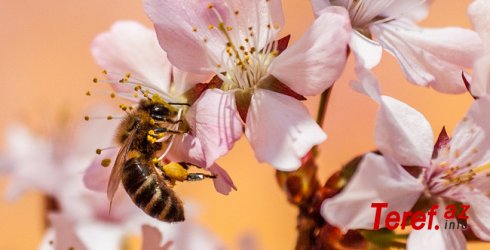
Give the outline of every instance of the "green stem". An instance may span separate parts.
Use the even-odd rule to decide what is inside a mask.
[[[317,120],[316,120],[319,126],[323,127],[323,125],[326,115],[327,108],[330,98],[333,87],[333,84],[331,87],[326,90],[322,93],[319,105],[317,116]]]
[[[324,122],[326,115],[328,105],[333,87],[333,83],[331,87],[330,87],[322,93],[318,109],[316,123],[321,127],[323,127]],[[318,151],[318,145],[317,145],[312,148],[312,150],[314,157],[317,157],[319,152]]]

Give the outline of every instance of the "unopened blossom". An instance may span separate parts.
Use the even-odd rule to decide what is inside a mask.
[[[380,95],[377,87],[372,85],[374,78],[367,75],[368,80],[356,86],[375,99],[379,104],[375,136],[377,145],[381,155],[370,153],[365,155],[353,177],[341,193],[323,202],[322,215],[329,222],[344,230],[353,229],[373,229],[375,209],[370,206],[375,202],[387,202],[390,206],[381,212],[382,226],[388,212],[393,211],[403,212],[410,211],[422,194],[444,208],[448,202],[460,202],[471,206],[468,214],[470,227],[481,240],[490,240],[490,199],[488,195],[490,188],[488,184],[490,173],[490,124],[486,115],[490,109],[490,98],[485,97],[475,101],[464,118],[455,129],[451,139],[443,132],[435,144],[431,126],[424,116],[408,105],[391,97]],[[446,230],[440,229],[427,234],[427,230],[412,232],[407,243],[408,249],[465,249],[465,239],[461,230]],[[412,166],[421,168],[421,174],[417,178],[408,173],[402,166]],[[444,220],[435,218],[440,222]]]
[[[109,82],[114,89],[116,94],[127,99],[135,105],[142,99],[156,96],[170,103],[178,103],[187,104],[188,100],[184,93],[199,83],[207,80],[211,76],[207,75],[190,74],[183,72],[174,67],[168,62],[166,53],[160,47],[153,31],[134,21],[121,21],[115,23],[110,30],[96,37],[92,45],[92,53],[99,66],[103,68]],[[173,161],[185,161],[207,169],[219,177],[213,180],[218,193],[228,194],[234,186],[231,179],[224,169],[217,165],[214,161],[208,164],[204,160],[204,148],[199,140],[192,134],[196,131],[188,131],[190,132],[177,135],[171,135],[167,148],[162,154],[158,156],[160,160],[167,159]],[[85,179],[88,186],[92,189],[102,191],[106,189],[111,168],[105,169],[100,166],[101,160],[115,158],[118,150],[109,150],[100,154],[88,170]],[[176,106],[186,122],[193,120],[195,114],[187,111],[187,105]],[[210,130],[206,134],[211,138],[219,140],[222,135]],[[121,109],[131,113],[131,105],[121,104]],[[177,123],[173,129],[177,131],[181,123]],[[167,138],[157,138],[162,141]],[[102,82],[96,78],[95,82]]]
[[[484,50],[482,55],[475,61],[471,84],[471,91],[474,96],[482,96],[490,94],[490,24],[490,2],[485,0],[476,0],[471,3],[468,9],[468,13],[471,19],[474,29],[479,35],[483,42]]]
[[[423,28],[418,26],[417,22],[425,18],[428,14],[428,6],[431,1],[425,0],[311,0],[314,10],[318,16],[324,8],[331,6],[341,6],[349,11],[353,32],[350,46],[360,64],[369,69],[379,64],[384,49],[395,57],[403,70],[405,76],[411,83],[421,86],[431,87],[438,91],[446,93],[461,93],[467,90],[460,78],[463,69],[472,67],[474,60],[481,51],[481,42],[477,34],[473,31],[457,27],[435,28]]]
[[[167,53],[169,59],[176,67],[192,73],[216,75],[222,83],[219,87],[206,90],[188,111],[195,113],[195,119],[191,124],[204,149],[204,155],[208,164],[225,154],[242,135],[242,123],[247,138],[255,151],[256,158],[261,162],[269,163],[278,169],[288,171],[297,169],[301,164],[300,159],[314,146],[326,140],[326,135],[310,116],[306,108],[298,99],[319,94],[331,86],[343,70],[346,59],[347,43],[350,38],[350,26],[346,11],[338,7],[328,8],[312,25],[296,43],[284,50],[278,35],[284,24],[284,19],[280,0],[249,0],[201,1],[145,0],[145,10],[154,24],[160,45]],[[219,137],[211,136],[218,133]]]

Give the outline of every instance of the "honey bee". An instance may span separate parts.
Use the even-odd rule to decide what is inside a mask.
[[[107,190],[108,197],[111,203],[121,181],[126,191],[134,203],[147,214],[159,220],[167,222],[177,222],[185,220],[183,204],[181,200],[171,188],[175,185],[176,181],[196,181],[208,178],[215,178],[217,176],[200,173],[189,173],[188,168],[195,165],[182,162],[173,162],[163,165],[157,154],[168,149],[170,140],[173,136],[187,132],[185,122],[180,119],[180,113],[178,109],[155,95],[153,98],[143,99],[135,110],[129,112],[126,118],[120,124],[116,138],[121,145],[120,149],[115,161],[110,177]]]

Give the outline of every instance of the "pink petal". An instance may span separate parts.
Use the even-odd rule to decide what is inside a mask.
[[[217,89],[210,89],[205,91],[202,95],[193,105],[188,111],[186,116],[194,134],[199,140],[202,146],[205,160],[207,167],[211,166],[217,159],[224,155],[232,148],[234,144],[242,135],[242,124],[235,103],[235,96],[234,92],[227,92]]]
[[[469,204],[470,208],[467,214],[469,217],[469,224],[472,230],[478,238],[486,241],[490,241],[490,199],[486,195],[479,193],[474,192],[465,196],[465,203]]]
[[[110,80],[117,82],[127,74],[125,73],[131,73],[131,77],[136,80],[163,92],[168,92],[169,88],[172,66],[166,58],[166,54],[160,47],[156,36],[153,31],[134,21],[121,21],[115,23],[112,27],[110,31],[98,35],[94,40],[92,46],[92,53],[99,66],[109,72],[108,76]],[[132,87],[125,87],[128,85],[115,85],[118,90],[132,91]]]
[[[409,22],[397,21],[390,21],[392,22],[372,26],[371,31],[382,46],[396,57],[400,64],[408,80],[415,84],[423,86],[431,86],[438,91],[448,93],[460,93],[467,90],[461,80],[461,72],[466,67],[471,67],[475,59],[481,51],[481,42],[476,33],[469,30],[458,28],[428,29],[422,29]]]
[[[67,249],[86,250],[87,248],[81,240],[76,233],[75,223],[61,214],[50,214],[49,217],[50,221],[54,227],[56,238],[54,242],[55,249]]]
[[[490,55],[485,55],[475,61],[470,87],[471,93],[475,96],[479,96],[479,97],[490,94]]]
[[[354,31],[350,41],[349,46],[352,51],[356,56],[357,63],[361,65],[365,68],[370,69],[378,65],[381,60],[383,49],[384,48],[372,40],[367,38],[361,34],[356,31]]]
[[[177,137],[174,142],[174,144],[170,152],[169,151],[168,159],[172,161],[182,161],[194,164],[197,166],[203,167],[206,166],[206,163],[202,147],[200,141],[195,137],[191,135],[187,134],[187,135]],[[232,189],[236,189],[232,180],[228,173],[218,165],[214,163],[206,169],[212,173],[218,176],[213,181],[216,191],[222,194],[227,195],[231,192]]]
[[[378,81],[372,73],[361,65],[358,64],[355,69],[357,77],[360,80],[355,81],[351,81],[351,87],[355,90],[360,93],[368,96],[378,103],[381,103],[381,92]]]
[[[154,24],[160,45],[167,52],[168,58],[175,66],[185,71],[201,74],[209,73],[214,65],[212,65],[208,57],[207,45],[209,49],[218,51],[217,44],[223,45],[219,33],[208,31],[208,25],[213,25],[217,28],[218,20],[212,11],[208,8],[208,4],[216,5],[219,1],[215,0],[205,1],[191,0],[187,1],[159,0],[144,0],[144,7],[146,12]],[[207,44],[203,41],[207,39]],[[192,31],[196,28],[197,32]]]
[[[425,1],[403,0],[392,1],[392,4],[381,13],[381,16],[396,17],[400,18],[403,17],[408,18],[414,21],[419,21],[426,18],[428,16],[428,12],[430,1]]]
[[[282,82],[299,94],[304,95],[315,95],[320,93],[332,85],[337,80],[344,68],[346,60],[347,46],[350,39],[351,29],[347,12],[344,8],[338,7],[328,7],[315,21],[308,31],[293,45],[287,49],[274,60],[270,67],[269,72]]]
[[[443,223],[440,223],[446,220],[441,217],[440,213],[444,213],[440,209],[438,215],[434,217],[434,222],[440,226],[440,230],[434,230],[434,227],[430,230],[424,227],[423,229],[419,230],[412,230],[408,238],[407,243],[407,250],[431,249],[446,250],[466,250],[466,240],[461,230],[447,230],[443,229]]]
[[[331,6],[330,0],[311,0],[311,4],[316,17],[318,17],[319,16],[321,11],[322,11],[326,8]]]
[[[375,138],[378,148],[383,154],[394,158],[401,165],[426,167],[430,165],[434,143],[434,138],[431,126],[423,115],[408,105],[400,101],[388,96],[382,96],[380,109],[377,115]]]
[[[450,145],[449,161],[456,166],[456,165],[460,164],[462,165],[470,163],[474,166],[482,166],[488,164],[490,161],[490,156],[487,149],[490,148],[490,141],[488,137],[490,136],[490,121],[488,118],[488,110],[490,110],[490,97],[486,96],[480,98],[473,103],[465,117],[454,130]],[[482,178],[483,183],[488,183],[488,181],[484,175],[477,175],[476,179]],[[481,182],[474,182],[474,184],[478,184]]]
[[[210,75],[194,74],[182,71],[177,68],[173,67],[172,73],[173,79],[173,83],[172,85],[173,89],[170,93],[174,96],[179,96],[196,85],[196,84],[201,83],[209,82],[209,80],[213,77]]]
[[[109,151],[104,151],[101,155],[97,155],[92,162],[85,172],[83,176],[83,181],[86,187],[92,191],[101,192],[106,192],[109,180],[110,175],[118,150],[111,150]],[[103,167],[100,162],[105,159],[111,159],[111,165],[108,167]]]
[[[209,169],[210,172],[217,176],[217,178],[213,180],[215,190],[224,195],[228,195],[231,191],[233,188],[236,192],[237,189],[233,182],[231,178],[225,170],[218,165],[217,164],[213,164]]]
[[[260,0],[236,0],[224,2],[219,0],[201,1],[197,0],[181,1],[165,0],[161,1],[155,0],[145,0],[145,10],[154,23],[161,47],[168,53],[169,60],[177,67],[185,71],[202,74],[214,72],[222,57],[227,45],[228,41],[218,28],[222,20],[223,26],[232,28],[228,31],[234,44],[242,44],[245,38],[249,33],[248,27],[252,27],[256,41],[255,47],[259,50],[274,39],[279,30],[284,24],[281,2],[277,0],[264,1]],[[274,26],[272,30],[268,28],[269,25]],[[210,29],[210,25],[215,28]]]
[[[143,241],[141,250],[167,250],[171,248],[172,242],[165,243],[162,247],[161,243],[163,239],[163,237],[159,229],[158,228],[147,225],[143,225],[142,228],[142,237]]]
[[[483,39],[484,45],[487,50],[490,49],[490,30],[487,28],[490,27],[490,18],[488,14],[490,13],[490,3],[486,0],[474,0],[469,6],[468,10],[468,14],[470,17],[474,28],[479,35]]]
[[[383,209],[381,214],[381,218],[385,218],[387,213],[391,211],[399,211],[397,212],[409,211],[415,203],[423,191],[424,187],[419,180],[413,177],[398,164],[388,159],[376,154],[369,153],[365,155],[353,177],[341,193],[323,202],[321,210],[322,216],[329,222],[345,231],[349,229],[373,229],[376,209],[371,207],[371,204],[375,202],[387,202],[389,206]],[[382,219],[380,227],[383,227],[384,223]]]
[[[253,96],[247,118],[245,133],[250,143],[255,151],[256,158],[261,162],[268,162],[276,168],[283,171],[289,171],[296,170],[301,164],[301,159],[314,145],[318,145],[326,139],[326,135],[323,131],[310,116],[308,111],[302,103],[291,97],[262,89],[257,89]]]

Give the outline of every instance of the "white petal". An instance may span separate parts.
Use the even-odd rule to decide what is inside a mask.
[[[389,211],[395,211],[401,212],[410,210],[417,200],[424,189],[424,187],[421,182],[414,178],[399,165],[384,157],[370,153],[365,155],[353,177],[344,189],[337,195],[332,198],[325,200],[322,205],[321,212],[322,216],[330,223],[345,231],[349,229],[373,229],[376,209],[371,207],[371,204],[377,202],[385,202],[389,204],[387,208],[382,209],[380,227],[384,227],[384,219]]]
[[[317,95],[329,87],[337,80],[344,68],[346,60],[347,46],[350,39],[351,29],[346,10],[340,7],[329,7],[315,21],[308,31],[293,45],[288,48],[273,61],[268,72],[274,76],[293,90],[302,95]]]
[[[167,61],[166,54],[160,47],[155,32],[134,21],[121,21],[115,23],[108,32],[103,33],[97,36],[93,42],[92,47],[92,53],[99,66],[109,72],[108,77],[113,81],[117,82],[124,77],[126,73],[131,73],[132,78],[136,80],[163,92],[168,93],[171,76],[171,71],[172,65]],[[131,86],[127,91],[132,90]]]
[[[473,103],[468,112],[465,119],[462,120],[454,130],[450,145],[449,161],[456,165],[458,164],[465,165],[469,163],[475,167],[482,166],[490,162],[490,151],[487,150],[490,148],[490,121],[488,118],[488,112],[490,109],[490,97],[486,96],[480,98]],[[486,183],[487,181],[484,175],[477,175],[476,178],[482,178]]]
[[[474,95],[479,97],[490,94],[490,54],[488,54],[476,60],[474,66],[470,87],[471,93]]]
[[[357,65],[355,69],[358,80],[354,81],[351,81],[351,87],[358,92],[366,95],[370,97],[379,104],[381,101],[381,93],[378,81],[372,73],[361,65]]]
[[[472,230],[475,234],[477,236],[481,239],[486,241],[490,241],[490,198],[483,194],[471,193],[465,197],[465,203],[469,204],[470,206],[469,210],[467,214],[469,217],[469,224]]]
[[[444,250],[466,250],[466,240],[461,230],[445,230],[440,222],[445,220],[442,218],[436,218],[441,216],[437,215],[439,216],[434,217],[434,222],[440,225],[440,229],[438,230],[431,229],[431,230],[424,228],[420,230],[412,230],[407,241],[407,250],[431,249]]]
[[[199,83],[204,83],[209,82],[209,80],[213,77],[210,75],[194,74],[182,71],[177,68],[174,67],[172,73],[173,79],[173,83],[171,88],[170,93],[175,96],[179,96]]]
[[[350,41],[349,45],[352,50],[352,52],[356,55],[356,59],[357,63],[361,65],[365,68],[370,69],[378,65],[381,60],[383,49],[383,47],[377,43],[365,37],[361,34],[356,31],[354,31]]]
[[[490,49],[490,15],[489,17],[490,9],[490,2],[487,0],[475,0],[470,4],[468,9],[468,13],[470,17],[474,28],[478,33],[482,39],[487,50]]]
[[[419,21],[426,18],[428,15],[428,9],[430,1],[422,0],[395,0],[391,5],[382,12],[381,16],[395,17],[405,17],[410,19],[414,21]]]
[[[378,24],[371,27],[371,30],[377,40],[381,43],[383,47],[395,56],[399,62],[408,80],[415,84],[423,86],[431,86],[438,91],[446,93],[461,93],[467,91],[461,79],[461,74],[464,68],[472,66],[475,59],[481,51],[481,41],[475,32],[469,30],[458,28],[428,29],[422,29],[409,22],[398,20],[382,24]]]
[[[330,0],[311,0],[311,4],[316,17],[318,17],[319,16],[321,11],[325,9],[327,7],[331,6]]]
[[[255,151],[256,158],[261,162],[268,162],[276,168],[283,171],[290,171],[295,170],[301,166],[301,159],[314,145],[318,145],[326,139],[326,135],[323,131],[310,116],[308,111],[305,106],[294,98],[264,89],[257,89],[253,96],[247,117],[245,133],[250,143]]]
[[[381,96],[381,106],[377,116],[375,137],[378,148],[384,154],[392,157],[398,161],[401,165],[416,166],[424,167],[429,166],[432,155],[434,140],[433,132],[431,126],[422,114],[408,105],[400,101],[388,96]]]
[[[242,135],[242,124],[236,106],[234,92],[227,92],[217,89],[210,89],[205,91],[202,95],[192,106],[188,111],[186,115],[193,132],[200,142],[202,147],[207,167],[211,166],[216,160],[228,152],[232,148],[234,144]]]

